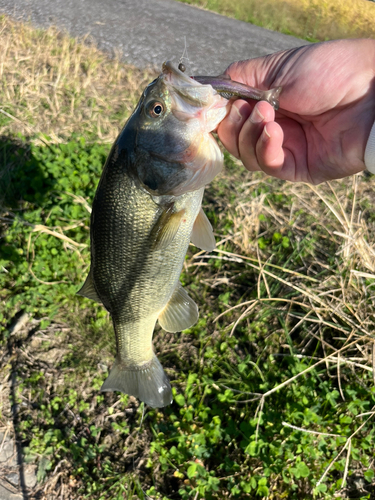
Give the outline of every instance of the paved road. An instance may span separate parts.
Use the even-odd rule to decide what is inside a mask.
[[[231,61],[268,54],[278,50],[302,45],[308,43],[299,39],[271,31],[171,0],[0,0],[0,13],[7,13],[17,18],[28,19],[35,25],[42,27],[53,25],[66,29],[72,36],[90,34],[96,41],[100,48],[110,52],[121,50],[124,60],[140,67],[152,66],[159,68],[164,60],[171,59],[178,61],[183,52],[186,38],[190,63],[187,67],[189,74],[220,74]]]

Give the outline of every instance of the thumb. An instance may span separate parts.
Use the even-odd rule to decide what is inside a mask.
[[[229,75],[232,79],[241,83],[261,89],[268,89],[275,86],[284,86],[285,78],[288,74],[285,70],[285,66],[289,66],[289,71],[293,71],[293,62],[298,55],[303,55],[311,46],[304,46],[282,51],[252,59],[234,62],[225,70],[225,74]]]
[[[261,85],[264,80],[265,75],[265,71],[263,70],[265,57],[260,57],[258,58],[234,62],[228,66],[224,73],[225,74],[230,76],[232,80],[251,86],[256,87]]]

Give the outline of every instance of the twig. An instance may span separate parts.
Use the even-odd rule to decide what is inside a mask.
[[[256,438],[255,440],[257,443],[259,434],[260,421],[262,414],[265,401],[265,396],[263,395],[256,410],[254,418],[257,418],[257,415],[259,411],[259,415],[257,423],[255,436]]]
[[[321,436],[341,437],[343,437],[341,435],[328,433],[313,431],[306,429],[300,428],[302,427],[295,426],[284,421],[283,420],[282,425],[283,425],[299,431],[304,432],[311,434],[315,434]]]
[[[297,277],[301,277],[310,281],[317,283],[320,283],[318,282],[320,281],[315,278],[308,276],[302,274],[292,270],[278,266],[274,264],[266,262],[262,263],[262,265],[274,268],[293,275]],[[258,262],[258,259],[253,258],[233,253],[218,249],[214,249],[214,252],[219,253],[225,255],[237,257],[243,261],[256,262]],[[208,258],[212,257],[212,255],[207,257]]]
[[[337,359],[338,359],[337,366],[337,372],[339,391],[343,401],[345,401],[345,397],[342,388],[341,384],[341,380],[340,365],[341,367],[340,358],[340,354],[338,354]]]
[[[343,227],[347,227],[346,226],[344,221],[336,210],[326,199],[319,191],[319,190],[312,185],[307,185],[326,205],[331,211],[332,212]]]
[[[83,248],[87,247],[87,244],[84,244],[78,243],[63,234],[53,231],[46,226],[39,224],[37,225],[33,225],[33,232],[40,232],[48,234],[60,239],[61,239],[74,246]]]
[[[349,439],[349,443],[348,447],[346,460],[345,465],[344,473],[342,481],[341,489],[343,489],[345,485],[347,477],[349,464],[351,451],[351,439]]]
[[[235,309],[251,304],[255,302],[267,302],[269,301],[291,303],[291,302],[296,305],[298,305],[305,308],[308,307],[304,303],[289,299],[279,298],[263,298],[259,299],[256,299],[238,304],[230,308],[217,316],[213,321],[214,322],[215,322],[223,316],[228,313]]]
[[[42,284],[47,285],[54,285],[64,283],[68,283],[68,281],[63,280],[52,282],[47,282],[40,279],[36,276],[32,270],[31,264],[28,270],[35,280],[36,280]]]
[[[231,338],[237,326],[243,318],[247,316],[250,311],[257,305],[257,301],[253,301],[255,302],[245,310],[236,321],[229,335]]]
[[[352,434],[349,438],[347,438],[345,445],[335,458],[333,459],[327,467],[317,483],[316,486],[319,486],[333,465],[338,459],[342,454],[347,447],[352,445],[350,444],[352,439],[366,424],[375,414],[375,412],[374,411],[366,420],[366,421],[361,424]]]
[[[280,384],[274,388],[268,391],[262,395],[262,399],[270,395],[284,387],[288,385],[293,381],[317,367],[319,365],[326,362],[326,360],[332,357],[337,354],[346,350],[350,347],[358,342],[358,340],[356,340],[344,346],[335,352],[330,354],[324,358],[323,358],[313,365],[312,365],[301,372],[292,377],[286,381]]]

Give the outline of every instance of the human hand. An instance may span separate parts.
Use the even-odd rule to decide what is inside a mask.
[[[267,174],[286,180],[307,182],[314,184],[351,175],[365,169],[364,154],[370,130],[375,120],[375,40],[342,40],[320,43],[280,52],[256,59],[233,63],[225,72],[234,80],[263,90],[279,86],[283,87],[280,99],[280,108],[276,113],[270,104],[264,101],[253,104],[240,100],[234,102],[229,113],[219,126],[217,131],[220,139],[228,151],[241,160],[249,171],[263,170]]]

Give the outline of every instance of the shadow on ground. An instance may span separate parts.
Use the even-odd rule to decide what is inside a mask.
[[[0,141],[0,262],[17,262],[21,257],[16,247],[8,242],[6,231],[9,225],[13,223],[15,216],[21,212],[26,203],[34,198],[43,199],[47,194],[50,187],[44,181],[43,171],[32,154],[28,143],[1,136]],[[4,402],[2,414],[2,423],[7,430],[10,448],[14,447],[16,456],[7,457],[1,467],[2,489],[2,498],[21,498],[25,500],[30,500],[30,486],[34,485],[36,481],[34,469],[26,464],[22,450],[22,438],[20,433],[19,404],[17,400],[17,386],[18,352],[21,344],[12,333],[16,332],[24,326],[26,316],[22,309],[13,318],[12,324],[1,335],[1,346],[2,356],[1,367],[8,381],[7,388],[3,394],[9,401]],[[0,272],[9,273],[2,264]],[[36,331],[30,330],[28,336],[32,335]],[[6,293],[4,290],[0,295],[4,294],[6,299]],[[7,436],[2,436],[5,443]]]

